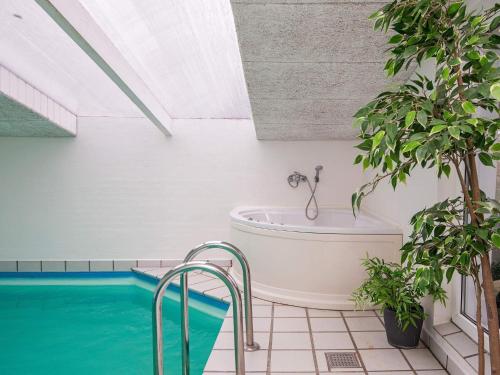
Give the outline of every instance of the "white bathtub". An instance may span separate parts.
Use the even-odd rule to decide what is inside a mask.
[[[402,244],[402,233],[399,228],[373,216],[361,213],[354,219],[351,209],[321,209],[318,218],[312,222],[306,219],[303,208],[273,208],[237,207],[231,213],[231,241],[245,253],[251,266],[253,292],[255,296],[274,301],[307,307],[337,309],[352,309],[351,292],[365,279],[365,273],[360,263],[366,255],[380,257],[390,261],[399,261],[399,250]],[[240,271],[236,267],[233,273],[236,278],[240,279]]]

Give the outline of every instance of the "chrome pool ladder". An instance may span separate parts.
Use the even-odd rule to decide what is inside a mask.
[[[199,245],[190,251],[185,257],[184,262],[190,262],[201,253],[207,250],[214,249],[224,250],[234,256],[241,266],[242,272],[243,293],[244,297],[245,319],[246,338],[245,351],[251,352],[261,349],[258,343],[254,341],[253,316],[252,300],[251,281],[250,267],[246,258],[242,251],[232,244],[224,241],[210,241]],[[187,317],[188,281],[188,273],[181,275],[180,283],[182,292],[186,296],[184,300],[187,303],[181,305],[181,317]],[[188,342],[188,337],[183,340]]]
[[[243,332],[242,301],[241,294],[235,281],[223,268],[205,261],[192,261],[183,263],[166,273],[158,284],[154,293],[153,304],[153,348],[154,370],[154,375],[164,375],[163,344],[163,327],[162,310],[163,298],[166,288],[178,274],[187,283],[185,278],[189,272],[197,270],[206,272],[215,276],[221,280],[228,288],[232,299],[235,358],[235,367],[237,375],[245,375],[245,366]],[[189,353],[189,329],[188,308],[188,288],[183,286],[181,289],[181,305],[182,313],[181,318],[182,346],[182,375],[189,375],[189,368],[190,364]]]

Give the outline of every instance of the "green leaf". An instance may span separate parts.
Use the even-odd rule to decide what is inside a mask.
[[[405,126],[408,127],[412,125],[414,121],[416,116],[416,112],[415,111],[411,111],[407,113],[405,119]]]
[[[471,60],[479,60],[481,56],[479,53],[480,52],[475,51],[471,51],[466,54],[466,56]]]
[[[491,238],[492,241],[495,247],[500,248],[500,234],[496,233],[494,233]]]
[[[450,5],[447,11],[448,16],[450,16],[452,17],[457,13],[461,6],[461,4],[462,3],[458,2]]]
[[[447,177],[449,177],[450,176],[451,168],[449,165],[442,165],[442,167],[441,167],[443,172],[444,172]]]
[[[482,22],[483,18],[482,16],[475,16],[477,17],[473,17],[471,21],[471,25],[472,27],[476,27],[478,25]]]
[[[365,170],[369,167],[370,163],[370,161],[368,157],[366,158],[363,159],[362,167],[363,165],[363,170]]]
[[[493,161],[490,155],[486,153],[482,152],[478,154],[478,156],[480,160],[484,165],[493,167],[494,166]]]
[[[441,76],[444,80],[448,80],[450,72],[450,68],[446,66],[447,67],[444,67],[441,73]]]
[[[491,85],[490,90],[491,96],[494,98],[498,101],[500,101],[500,83],[493,83],[495,84]]]
[[[438,237],[446,230],[446,226],[444,225],[441,225],[437,226],[434,230],[434,236]]]
[[[452,58],[449,62],[450,65],[452,66],[456,66],[461,64],[461,60],[458,58]]]
[[[388,170],[391,171],[393,170],[393,163],[392,158],[388,155],[386,155],[384,159]]]
[[[453,274],[455,270],[455,268],[453,267],[449,267],[446,272],[446,278],[448,283],[452,280]]]
[[[430,135],[432,135],[440,132],[444,129],[447,128],[447,125],[436,125],[434,126],[433,126],[429,134]]]
[[[452,126],[448,128],[448,130],[449,134],[454,138],[458,140],[460,139],[460,128],[457,126]]]
[[[363,155],[357,155],[354,161],[354,165],[359,164],[363,159]]]
[[[418,122],[423,126],[425,127],[427,124],[427,113],[424,111],[422,110],[418,112],[416,117]]]
[[[385,131],[381,130],[373,137],[372,150],[373,150],[380,144],[385,135]]]
[[[406,143],[402,149],[403,154],[404,153],[409,152],[420,146],[422,144],[418,141],[412,141],[407,143]]]
[[[360,128],[362,124],[365,120],[365,117],[358,117],[360,118],[356,118],[353,123],[353,127],[356,128]]]
[[[466,101],[462,103],[462,107],[466,113],[470,114],[474,114],[476,112],[476,108],[470,101]]]
[[[492,31],[496,29],[500,26],[500,16],[496,16],[490,24],[489,30]]]
[[[395,34],[397,35],[393,35],[389,40],[388,43],[392,44],[396,44],[400,42],[403,38],[403,35],[399,34]]]

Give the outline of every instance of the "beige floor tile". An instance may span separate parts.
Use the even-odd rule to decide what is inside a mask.
[[[234,352],[231,350],[213,350],[207,363],[205,368],[205,372],[217,372],[234,371]],[[254,352],[245,352],[245,359],[246,371],[266,371],[267,367],[267,357],[268,353],[266,349]]]
[[[374,310],[369,310],[361,311],[363,310],[359,310],[355,311],[342,311],[343,316],[346,317],[375,317],[376,315]]]
[[[385,332],[352,332],[353,338],[356,344],[359,349],[372,349],[389,348],[393,347],[388,343],[387,338]]]
[[[417,375],[448,375],[448,372],[444,370],[424,370],[420,371],[417,371]]]
[[[310,336],[309,332],[273,332],[272,349],[287,349],[291,350],[296,349],[312,349]]]
[[[196,274],[190,275],[188,277],[188,283],[189,287],[191,285],[197,284],[201,282],[204,282],[213,280],[212,278],[204,274],[200,273]]]
[[[214,345],[214,349],[234,349],[234,336],[232,332],[220,332],[218,336]],[[268,332],[254,332],[254,339],[260,346],[260,348],[265,350],[268,349],[270,333]]]
[[[356,318],[346,318],[346,322],[348,326],[351,331],[384,331],[384,327],[380,321],[377,317],[358,317]]]
[[[306,317],[306,309],[304,308],[291,306],[281,305],[275,305],[274,308],[274,317]]]
[[[273,329],[274,332],[308,332],[309,330],[306,318],[274,318],[274,322]]]
[[[367,370],[368,371],[381,371],[404,370],[410,370],[410,367],[401,353],[398,349],[375,349],[373,350],[360,350],[360,354]]]
[[[273,303],[269,301],[262,299],[254,297],[252,299],[252,304],[255,305],[266,305],[271,306]]]
[[[309,318],[310,317],[341,317],[341,313],[338,311],[329,310],[313,309],[308,309]]]
[[[216,298],[222,299],[230,294],[229,290],[224,286],[218,288],[209,290],[203,293],[206,295]]]
[[[304,351],[289,351],[273,350],[271,354],[271,372],[278,371],[278,372],[285,371],[314,371],[315,369],[313,355],[312,351],[302,350]]]
[[[347,328],[342,318],[310,318],[312,332],[339,331],[347,331]]]
[[[254,328],[254,332],[270,332],[271,318],[254,318],[253,321]],[[232,317],[226,317],[223,323],[221,328],[221,332],[232,332],[233,330],[233,322]]]
[[[213,289],[219,288],[224,286],[223,282],[221,280],[217,279],[213,279],[209,280],[192,285],[189,285],[190,289],[192,289],[200,292],[204,292]]]
[[[410,363],[411,366],[416,370],[431,370],[442,369],[442,366],[440,364],[428,349],[410,349],[408,350],[403,350],[403,353]]]
[[[354,346],[348,332],[314,332],[313,337],[315,349],[333,350],[334,349],[353,349]]]
[[[254,305],[252,306],[253,316],[254,318],[263,317],[271,317],[272,315],[272,306],[270,305]],[[232,309],[229,309],[228,314],[225,316],[232,316]]]

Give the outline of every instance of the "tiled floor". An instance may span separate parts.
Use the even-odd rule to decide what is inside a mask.
[[[341,311],[319,310],[282,305],[254,298],[253,303],[255,340],[262,346],[260,351],[245,353],[246,373],[287,375],[334,373],[381,375],[405,375],[409,374],[428,375],[443,375],[447,373],[428,349],[422,343],[417,349],[403,350],[394,348],[387,343],[382,318],[373,311]],[[232,334],[232,317],[230,308],[205,369],[205,375],[234,374],[234,360]],[[229,294],[221,282],[203,274],[189,276],[189,284],[192,289],[227,301]],[[325,354],[329,352],[354,352],[359,362],[359,367],[329,369]],[[150,269],[142,268],[135,270],[160,278],[168,269]]]

